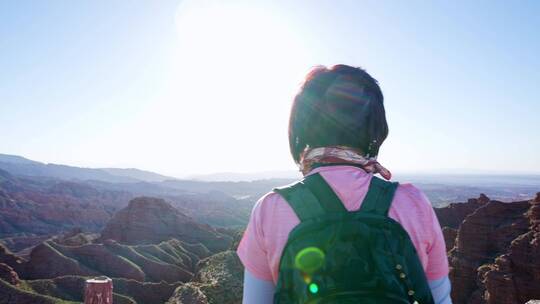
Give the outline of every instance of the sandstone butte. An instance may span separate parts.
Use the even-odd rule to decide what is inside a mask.
[[[109,239],[114,240],[120,243],[132,245],[141,244],[154,244],[171,239],[177,239],[187,243],[194,244],[201,243],[212,252],[217,252],[225,250],[229,248],[232,242],[232,237],[221,233],[209,225],[196,222],[195,220],[185,215],[162,199],[147,197],[139,197],[130,201],[127,207],[118,211],[108,223],[102,232],[99,241],[104,241]]]

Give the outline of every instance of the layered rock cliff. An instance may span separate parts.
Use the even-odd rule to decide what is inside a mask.
[[[491,304],[500,303],[510,304],[524,303],[530,299],[540,298],[540,255],[538,226],[540,210],[540,193],[535,200],[507,203],[488,200],[484,197],[461,204],[452,204],[448,207],[436,210],[447,241],[447,247],[452,242],[456,242],[449,251],[450,277],[452,284],[452,298],[455,304],[468,303],[472,304],[487,303]],[[460,225],[456,219],[463,219]]]
[[[525,215],[528,219],[529,229],[526,233],[520,235],[510,242],[510,247],[504,253],[496,258],[495,262],[482,267],[478,276],[478,281],[482,283],[483,287],[481,293],[485,302],[491,304],[514,303],[523,303],[530,299],[540,299],[540,192],[535,199],[531,201],[531,205],[528,211]],[[483,303],[481,300],[476,303]]]
[[[5,171],[0,170],[0,238],[16,235],[23,235],[27,237],[50,235],[56,234],[75,227],[82,227],[86,230],[97,231],[102,229],[115,211],[125,206],[133,195],[122,191],[101,191],[87,185],[71,182],[47,179],[35,179],[14,176]],[[10,238],[4,244],[10,246]],[[17,251],[25,248],[11,248]]]

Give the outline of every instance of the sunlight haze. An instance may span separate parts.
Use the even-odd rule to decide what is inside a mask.
[[[220,172],[245,172],[297,170],[288,152],[287,125],[291,101],[304,75],[313,66],[343,63],[363,67],[379,81],[384,94],[390,134],[378,158],[389,170],[401,172],[470,171],[520,173],[540,173],[540,124],[537,88],[540,78],[539,5],[531,1],[518,6],[500,1],[456,4],[432,3],[428,9],[419,2],[364,1],[187,1],[24,1],[0,1],[0,107],[0,153],[20,155],[38,161],[88,167],[135,167],[177,177]]]

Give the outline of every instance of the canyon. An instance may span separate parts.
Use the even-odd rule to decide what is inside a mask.
[[[210,183],[175,180],[159,180],[164,176],[135,172],[153,181],[124,182],[134,177],[114,177],[116,183],[94,180],[62,179],[57,176],[41,176],[16,174],[0,169],[0,303],[81,303],[86,279],[104,275],[113,278],[114,303],[236,304],[241,302],[243,269],[235,251],[255,199],[266,190],[284,182],[280,180],[247,183]],[[505,202],[481,194],[478,198],[447,204],[440,208],[434,208],[443,232],[447,246],[453,302],[459,304],[489,304],[524,303],[532,299],[540,299],[540,192],[536,197]]]

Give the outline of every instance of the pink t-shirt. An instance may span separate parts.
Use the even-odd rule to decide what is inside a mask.
[[[249,223],[237,250],[238,256],[247,270],[254,276],[260,279],[277,283],[280,258],[290,232],[299,223],[299,219],[285,200],[278,193],[270,192],[261,198],[254,206]],[[438,220],[430,203],[425,195],[418,189],[410,184],[400,184],[396,191],[392,204],[389,211],[389,216],[399,222],[408,233],[417,251],[428,280],[436,280],[448,275],[448,263],[444,238]],[[331,187],[349,211],[354,211],[359,209],[368,189],[372,175],[357,167],[344,165],[319,167],[314,169],[307,175],[319,172],[325,180]]]

